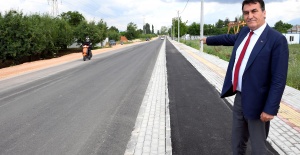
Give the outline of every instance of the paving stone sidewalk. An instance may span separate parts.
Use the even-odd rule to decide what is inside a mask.
[[[166,45],[165,44],[166,41],[164,40],[157,59],[151,78],[149,83],[141,106],[139,112],[134,129],[132,132],[131,138],[128,143],[125,155],[146,155],[150,154],[157,155],[172,155],[171,140],[170,120],[169,109],[169,105],[167,85],[166,55],[165,50]]]

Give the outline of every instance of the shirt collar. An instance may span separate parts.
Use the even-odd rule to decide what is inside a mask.
[[[257,29],[253,31],[254,33],[255,34],[259,36],[260,36],[266,27],[267,23],[266,25],[266,21],[262,26]]]

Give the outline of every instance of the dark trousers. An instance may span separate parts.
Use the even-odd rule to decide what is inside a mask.
[[[260,119],[253,119],[255,120],[246,119],[243,114],[242,107],[241,93],[239,91],[236,95],[234,103],[233,112],[233,116],[232,137],[232,147],[233,155],[242,155],[246,154],[247,144],[247,143],[250,138],[251,144],[251,154],[254,155],[263,155],[267,154],[266,139],[269,129],[269,122],[266,123],[261,121]]]

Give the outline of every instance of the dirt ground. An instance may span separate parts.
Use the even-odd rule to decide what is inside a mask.
[[[41,60],[32,62],[25,63],[18,65],[4,68],[0,69],[0,80],[3,79],[12,77],[18,75],[38,70],[57,65],[70,61],[82,58],[82,57],[81,53],[73,53],[71,54],[66,55],[56,58],[49,59],[45,60]],[[119,45],[121,44],[118,44],[110,48],[105,48],[94,50],[92,50],[93,54],[94,55],[95,55],[113,50],[122,48],[136,44],[142,43],[140,42],[134,42],[134,43]]]

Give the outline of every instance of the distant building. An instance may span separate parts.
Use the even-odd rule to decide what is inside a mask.
[[[288,42],[288,44],[300,44],[300,25],[296,25],[295,27],[294,25],[291,29],[287,30],[287,33],[285,34],[283,34],[286,38]]]
[[[300,34],[300,25],[295,25],[297,26],[293,26],[291,29],[287,30],[287,33],[293,33],[291,34],[297,33],[295,34]]]

